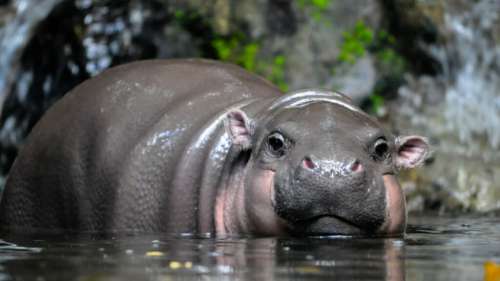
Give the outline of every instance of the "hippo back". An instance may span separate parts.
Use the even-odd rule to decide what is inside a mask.
[[[33,129],[9,175],[0,208],[0,224],[5,228],[17,227],[34,228],[57,228],[94,231],[109,230],[169,231],[174,232],[213,232],[213,203],[215,199],[215,190],[230,143],[223,130],[222,117],[229,108],[251,106],[278,96],[282,93],[265,80],[232,65],[200,60],[140,61],[114,68],[81,84],[53,106]]]

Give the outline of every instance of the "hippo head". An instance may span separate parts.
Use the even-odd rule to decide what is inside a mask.
[[[322,235],[336,234],[353,235],[379,234],[394,235],[404,233],[406,225],[405,199],[394,173],[403,168],[412,168],[423,162],[428,152],[428,144],[424,138],[417,136],[396,137],[384,130],[377,121],[352,104],[351,100],[341,94],[316,90],[298,92],[279,98],[253,120],[243,110],[235,109],[227,114],[226,130],[241,153],[247,153],[243,183],[244,218],[238,219],[245,222],[247,232],[264,234],[280,234],[284,233]]]

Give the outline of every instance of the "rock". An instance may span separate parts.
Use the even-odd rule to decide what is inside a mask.
[[[359,103],[370,95],[374,87],[377,80],[377,71],[374,64],[373,58],[369,55],[357,60],[357,62],[344,72],[342,71],[337,71],[342,73],[334,78],[334,84],[340,86],[339,91],[343,93],[347,93],[353,100]]]

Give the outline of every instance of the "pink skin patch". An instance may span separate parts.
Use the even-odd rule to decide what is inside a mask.
[[[363,171],[363,166],[360,162],[356,160],[351,166],[351,171],[357,173]]]
[[[303,160],[302,164],[304,168],[309,169],[311,170],[315,168],[316,166],[312,160],[308,157],[307,157]]]
[[[215,224],[216,234],[219,235],[227,235],[227,232],[225,228],[224,221],[224,212],[225,202],[228,201],[227,191],[225,189],[217,196],[216,200],[215,209]]]
[[[425,159],[427,155],[429,150],[429,146],[427,142],[424,138],[417,136],[406,136],[408,137],[403,137],[398,140],[399,145],[397,158],[396,161],[396,165],[400,168],[412,168],[417,166],[422,163]]]
[[[380,232],[388,234],[397,234],[404,233],[406,226],[406,215],[405,198],[402,190],[395,176],[393,175],[384,175],[383,179],[386,190],[386,197],[387,209],[386,214],[387,220],[381,228]]]
[[[250,145],[251,126],[250,121],[244,112],[240,110],[236,109],[228,112],[226,121],[225,122],[226,130],[231,137],[233,144],[239,145],[244,148],[248,148]]]
[[[268,170],[258,170],[253,177],[249,178],[244,185],[238,186],[228,186],[217,195],[215,207],[215,226],[217,235],[225,235],[239,233],[253,233],[261,235],[285,235],[285,222],[275,214],[273,205],[274,191],[274,171]]]
[[[245,205],[250,226],[254,232],[263,235],[281,235],[285,234],[285,222],[275,214],[273,198],[274,198],[274,180],[275,172],[270,170],[258,170],[247,186],[245,192]]]

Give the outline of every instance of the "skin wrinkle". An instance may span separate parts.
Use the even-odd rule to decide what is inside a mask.
[[[204,127],[201,134],[197,139],[203,141],[207,140],[210,134],[217,134],[216,129],[222,127],[227,126],[226,121],[226,117],[229,111],[219,114],[207,123]],[[213,174],[208,174],[207,172],[209,165],[214,165],[214,163],[210,163],[204,159],[206,164],[202,178],[203,183],[200,192],[202,198],[213,198],[212,195],[214,188],[207,188],[206,183],[210,181],[206,180],[213,178]],[[209,224],[205,222],[202,218],[205,212],[212,212],[208,208],[211,204],[208,203],[209,200],[201,200],[199,204],[199,208],[203,213],[199,215],[200,219],[200,223],[201,227],[198,228],[203,232],[210,230]],[[243,107],[247,106],[256,100],[253,99],[252,99],[238,103],[234,108],[239,110]],[[225,138],[226,136],[219,134],[219,137],[217,139]],[[216,144],[211,146],[211,153],[215,148]],[[196,147],[200,149],[201,144],[197,142]],[[242,133],[241,128],[238,128],[240,131],[235,134]],[[215,159],[212,161],[216,161],[219,159]],[[209,157],[210,153],[206,155]],[[217,198],[216,194],[214,198]],[[214,215],[214,221],[215,219],[215,213]],[[237,121],[237,125],[239,125]],[[227,128],[225,131],[227,132]]]
[[[222,235],[228,235],[238,233],[239,226],[241,222],[237,221],[241,218],[241,209],[234,206],[241,203],[241,196],[238,195],[244,186],[242,182],[242,172],[245,173],[247,160],[247,156],[244,156],[245,150],[241,144],[235,143],[233,138],[233,143],[229,151],[223,170],[222,176],[216,197],[215,212],[215,228],[217,234]],[[226,132],[232,129],[226,126]],[[234,136],[229,133],[230,137],[235,137]],[[232,116],[230,113],[228,116]]]
[[[224,210],[224,216],[225,222],[232,222],[229,224],[225,223],[226,231],[231,234],[243,232],[244,233],[248,233],[248,223],[245,205],[244,194],[245,185],[244,184],[244,180],[247,169],[243,167],[243,176],[238,172],[234,184],[231,184],[230,188],[237,190],[231,193],[233,195],[229,201],[229,204],[226,204],[226,208]],[[234,213],[236,213],[236,220],[234,220]]]

